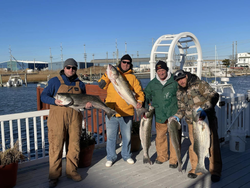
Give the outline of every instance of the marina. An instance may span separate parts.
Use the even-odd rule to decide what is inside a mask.
[[[222,174],[220,182],[215,183],[211,182],[211,177],[210,173],[202,175],[195,179],[191,179],[186,176],[191,166],[189,160],[189,156],[188,149],[190,142],[187,136],[188,134],[187,124],[182,121],[182,142],[181,146],[182,160],[182,173],[168,167],[169,163],[167,162],[161,165],[155,164],[151,165],[142,163],[143,153],[142,149],[133,153],[132,157],[135,161],[135,165],[130,165],[123,161],[120,154],[118,155],[118,159],[111,168],[105,167],[106,157],[105,144],[106,146],[105,133],[106,127],[104,119],[104,112],[94,109],[82,111],[84,119],[82,125],[90,131],[96,134],[96,143],[91,166],[84,168],[79,168],[78,171],[83,177],[83,181],[79,182],[74,182],[66,178],[65,173],[65,158],[63,161],[63,174],[59,181],[58,187],[146,187],[219,187],[250,187],[250,176],[250,137],[250,107],[249,103],[250,95],[250,77],[246,75],[242,76],[232,77],[225,84],[230,84],[235,88],[228,96],[221,89],[220,97],[215,109],[218,119],[218,134],[220,139],[223,167]],[[48,187],[48,171],[49,167],[48,158],[47,117],[49,113],[48,106],[41,104],[39,94],[41,91],[37,85],[27,86],[26,91],[32,91],[33,98],[26,94],[23,104],[25,110],[16,112],[11,108],[5,113],[0,111],[1,135],[0,133],[1,150],[6,150],[8,146],[13,147],[15,141],[18,140],[20,144],[19,149],[28,157],[26,162],[19,163],[19,167],[16,187]],[[154,78],[155,74],[154,69],[155,55],[164,52],[154,51],[152,49],[150,61],[151,68],[149,73],[146,78],[141,78],[142,87],[145,88],[149,81],[149,77]],[[202,77],[201,55],[199,51],[200,46],[196,46],[198,59],[197,62],[196,75],[210,83],[215,78]],[[99,95],[102,100],[105,99],[105,94],[98,92],[98,86],[93,84],[87,84],[86,87],[87,94]],[[149,151],[151,159],[154,162],[156,158],[155,139],[155,129],[153,125],[152,134],[151,146]],[[176,41],[175,37],[180,38],[190,36],[195,40],[196,38],[188,33],[182,33],[178,35],[168,35],[161,38]],[[13,93],[13,89],[17,90],[20,88],[1,88],[0,97],[3,90],[5,93]],[[37,102],[31,109],[24,105],[29,104],[29,100]],[[9,106],[7,101],[1,101],[1,106]],[[170,53],[168,61],[171,63],[174,55]],[[121,152],[121,147],[117,145],[117,153]],[[156,45],[166,45],[157,40]],[[208,170],[209,163],[207,159],[205,163]],[[141,118],[134,116],[134,121]],[[218,83],[224,79],[217,78]],[[66,153],[64,149],[63,157]],[[121,142],[118,138],[117,143]],[[182,49],[182,45],[178,46]],[[184,50],[180,50],[182,54]],[[11,103],[15,107],[15,103]]]
[[[99,138],[105,136],[101,129],[106,129],[102,118],[95,116],[100,129],[94,128],[94,118],[90,119],[88,123],[89,130],[97,133],[99,143],[96,144],[96,148],[93,155],[91,167],[81,168],[77,171],[85,178],[82,182],[74,182],[66,178],[64,171],[65,167],[65,158],[63,161],[63,173],[58,185],[58,187],[79,187],[83,186],[88,187],[136,187],[149,186],[170,187],[248,187],[250,184],[248,178],[250,170],[249,157],[250,147],[249,136],[246,140],[245,148],[244,152],[235,152],[230,149],[230,136],[226,133],[231,124],[230,122],[234,122],[234,126],[241,124],[237,129],[242,129],[242,124],[245,130],[250,129],[244,126],[249,124],[249,104],[244,97],[237,97],[233,99],[223,99],[226,103],[224,107],[230,106],[226,104],[234,104],[232,107],[232,113],[225,119],[222,118],[224,113],[219,111],[219,105],[216,109],[217,115],[219,119],[220,125],[227,125],[224,127],[219,126],[219,131],[220,137],[224,137],[221,147],[223,163],[223,168],[221,181],[217,183],[212,183],[210,179],[210,174],[200,176],[194,180],[187,178],[187,171],[191,168],[188,157],[188,147],[190,143],[185,133],[182,138],[182,150],[183,172],[179,173],[176,169],[170,169],[167,162],[162,165],[155,164],[151,165],[143,164],[142,161],[143,151],[134,152],[132,158],[136,161],[134,165],[130,165],[126,163],[119,156],[116,163],[110,168],[105,168],[106,156],[105,143]],[[1,130],[3,133],[3,121],[12,122],[18,122],[12,124],[12,131],[6,133],[5,140],[8,140],[6,146],[18,138],[23,142],[22,150],[26,155],[30,157],[28,161],[19,164],[18,177],[16,187],[48,187],[48,144],[46,130],[46,121],[42,121],[44,116],[48,115],[48,110],[37,111],[0,116],[1,126]],[[156,154],[154,138],[155,134],[153,136],[149,153],[153,162],[156,158]],[[244,84],[244,80],[248,82],[249,76],[245,77],[233,78],[230,79],[239,79],[234,85]],[[90,112],[84,111],[85,121],[88,113],[90,113],[92,118],[96,112],[92,111]],[[28,145],[25,140],[29,140],[26,136],[30,137],[30,143]],[[5,126],[5,128],[11,127],[11,123]],[[119,153],[121,148],[117,147],[117,153]],[[22,122],[24,118],[29,124]],[[239,122],[243,118],[245,123]],[[240,89],[236,87],[236,93]],[[183,127],[183,130],[187,130],[187,127]],[[15,134],[10,132],[17,130]],[[241,107],[244,107],[242,114]],[[98,182],[93,180],[98,178]],[[37,86],[34,85],[33,90]],[[241,113],[239,116],[237,111]]]

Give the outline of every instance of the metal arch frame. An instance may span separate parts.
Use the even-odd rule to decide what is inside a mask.
[[[179,34],[169,35],[163,35],[157,39],[152,48],[150,58],[150,62],[149,60],[150,66],[150,79],[152,80],[155,76],[155,65],[156,61],[155,57],[157,53],[157,48],[160,46],[169,46],[169,51],[164,53],[167,54],[168,54],[167,64],[171,72],[172,72],[172,65],[174,61],[174,58],[173,60],[175,46],[177,45],[180,52],[180,54],[184,54],[183,48],[179,40],[182,38],[185,38],[190,37],[194,43],[197,50],[197,54],[194,55],[198,55],[197,62],[197,75],[200,79],[201,78],[202,66],[202,60],[203,62],[202,56],[202,52],[200,44],[198,40],[195,35],[189,32],[183,32]],[[185,62],[185,55],[182,55],[180,65],[181,63],[180,68],[182,69]],[[166,41],[167,40],[172,40],[171,44],[161,44],[162,41]]]

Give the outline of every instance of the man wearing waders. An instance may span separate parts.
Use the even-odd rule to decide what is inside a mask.
[[[66,141],[67,145],[66,166],[66,176],[76,181],[82,181],[81,175],[77,173],[77,169],[78,165],[80,148],[80,138],[82,126],[82,113],[75,110],[69,107],[66,107],[61,104],[62,101],[55,99],[54,96],[58,93],[68,93],[75,94],[86,93],[85,87],[84,83],[80,81],[76,73],[77,69],[77,62],[72,58],[68,58],[64,63],[64,69],[60,71],[60,76],[55,77],[49,80],[48,85],[43,91],[41,95],[41,101],[44,103],[50,104],[50,110],[49,117],[47,122],[48,128],[49,150],[49,187],[56,187],[58,180],[62,173],[62,157],[64,142]],[[84,108],[90,108],[92,105],[89,101]]]

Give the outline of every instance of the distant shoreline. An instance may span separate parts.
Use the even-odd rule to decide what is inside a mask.
[[[30,83],[34,83],[45,82],[49,80],[49,79],[59,75],[60,70],[52,71],[48,70],[46,71],[42,71],[30,73],[26,73],[27,77],[27,82]],[[96,67],[92,67],[85,69],[78,69],[77,72],[78,76],[83,75],[88,75],[88,77],[90,77],[89,75],[92,74],[92,80],[98,80],[102,74],[103,75],[106,71],[106,68],[101,66],[94,66]],[[25,78],[25,72],[21,71],[15,72],[2,72],[4,71],[0,72],[0,85],[2,81],[2,83],[6,83],[8,80],[11,74],[16,75],[14,74],[19,74],[23,80],[24,82]],[[229,69],[229,67],[227,73],[228,75],[234,72],[235,76],[250,75],[250,71],[249,69],[241,70]],[[138,79],[146,78],[150,78],[150,72],[145,72],[141,73],[134,73]],[[202,77],[211,78],[216,77],[214,76],[206,76],[202,73]],[[218,77],[224,77],[222,76],[215,76]]]

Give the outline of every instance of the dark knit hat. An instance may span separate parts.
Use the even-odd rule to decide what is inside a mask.
[[[186,77],[186,73],[182,70],[177,70],[174,74],[174,80],[178,81],[178,80],[183,78]]]
[[[64,67],[68,66],[69,65],[73,66],[74,67],[78,67],[77,62],[72,58],[67,59],[64,63]]]
[[[163,61],[158,61],[158,62],[155,67],[155,71],[157,72],[157,70],[161,69],[165,69],[167,72],[168,70],[167,64]]]
[[[131,63],[132,63],[132,59],[129,54],[125,54],[121,59],[121,61],[125,60],[129,60],[130,62]]]

